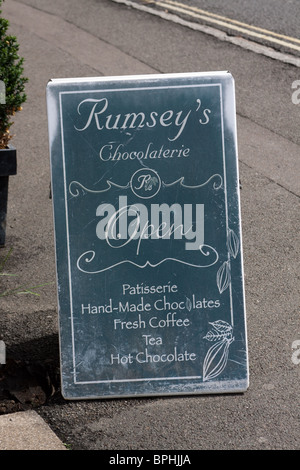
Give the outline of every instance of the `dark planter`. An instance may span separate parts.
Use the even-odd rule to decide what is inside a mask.
[[[8,188],[9,176],[17,174],[17,167],[16,150],[13,146],[9,145],[7,149],[0,149],[0,246],[5,246],[6,228],[7,205],[8,197]]]

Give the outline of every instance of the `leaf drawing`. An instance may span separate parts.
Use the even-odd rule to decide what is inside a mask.
[[[218,333],[218,332],[211,330],[204,336],[204,340],[205,339],[211,342],[222,340],[224,339],[223,335]]]
[[[230,255],[235,259],[239,251],[239,239],[238,237],[233,230],[229,229],[228,231],[227,242],[227,247]]]
[[[228,339],[224,338],[224,339],[214,344],[208,351],[204,360],[203,369],[203,381],[207,381],[213,379],[219,375],[225,368],[227,363],[228,358],[229,346],[233,342],[233,338]]]
[[[231,339],[232,337],[232,326],[228,323],[222,320],[218,320],[218,321],[208,323],[213,326],[213,329],[208,332],[205,337],[203,338],[208,340],[209,341],[221,341],[224,339]]]
[[[232,326],[227,322],[223,320],[218,320],[214,322],[209,322],[217,331],[221,332],[225,332],[232,331]]]
[[[224,292],[228,287],[230,283],[231,279],[230,270],[230,266],[229,261],[225,261],[221,266],[218,271],[217,274],[217,284],[220,294]]]

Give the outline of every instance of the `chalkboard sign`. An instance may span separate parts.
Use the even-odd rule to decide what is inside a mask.
[[[235,107],[234,79],[226,72],[53,80],[48,83],[47,96],[56,251],[62,392],[65,399],[241,392],[248,388],[248,368],[244,296]]]

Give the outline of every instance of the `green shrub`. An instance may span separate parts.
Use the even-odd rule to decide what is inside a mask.
[[[0,104],[0,148],[6,148],[11,137],[9,129],[13,123],[10,118],[18,111],[22,110],[22,104],[26,101],[25,84],[28,80],[28,78],[22,76],[24,70],[23,65],[24,59],[19,57],[18,53],[19,49],[19,45],[15,36],[8,35],[7,32],[9,25],[8,20],[2,18],[2,12],[0,9],[0,80],[5,87],[5,103]],[[0,0],[0,8],[3,1],[4,0]]]

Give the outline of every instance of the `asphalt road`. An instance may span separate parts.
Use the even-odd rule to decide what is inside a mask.
[[[27,89],[28,100],[22,113],[16,117],[14,129],[19,158],[18,176],[11,180],[8,231],[8,243],[15,248],[8,267],[15,274],[20,285],[33,285],[55,281],[52,210],[49,194],[49,158],[45,96],[46,83],[50,78],[63,77],[224,70],[229,70],[235,78],[240,166],[246,299],[250,366],[250,388],[244,394],[184,397],[78,401],[64,401],[58,391],[36,410],[65,443],[74,450],[162,450],[166,451],[252,449],[299,450],[299,379],[300,365],[294,352],[300,338],[299,317],[299,195],[299,113],[300,109],[293,99],[293,83],[300,79],[299,67],[276,60],[136,9],[107,0],[10,0],[3,7],[21,44],[21,54],[26,57],[26,73],[30,78]],[[7,346],[9,354],[26,360],[58,365],[57,309],[55,284],[39,289],[40,296],[12,296],[1,299],[0,318],[1,335]]]
[[[210,2],[199,0],[142,0],[134,0],[134,3],[141,5],[153,11],[159,11],[172,14],[185,20],[219,30],[231,37],[248,39],[266,47],[271,47],[279,51],[293,54],[299,57],[300,51],[300,35],[298,22],[299,6],[295,0],[290,2],[285,2],[265,0],[261,2],[230,1],[228,2],[214,1]],[[132,0],[115,0],[127,3]]]
[[[225,2],[221,0],[182,0],[187,5],[193,5],[209,12],[227,17],[242,22],[288,36],[300,39],[300,27],[299,22],[300,6],[298,0],[281,1],[283,0],[264,0],[260,1],[254,0],[250,1],[244,0],[230,0]]]

